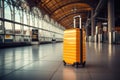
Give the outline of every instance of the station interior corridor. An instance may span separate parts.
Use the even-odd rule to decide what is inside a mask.
[[[88,41],[86,48],[87,46],[87,59],[86,64],[84,68],[80,66],[78,67],[80,68],[76,68],[70,65],[68,65],[64,66],[62,61],[63,47],[63,43],[54,43],[50,44],[34,45],[30,46],[18,47],[12,48],[0,49],[0,80],[120,80],[120,61],[119,63],[120,59],[119,49],[120,45],[114,45],[99,43],[100,44],[89,42]]]

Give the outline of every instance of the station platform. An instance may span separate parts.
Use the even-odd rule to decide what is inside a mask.
[[[97,44],[98,43],[94,43],[88,42],[86,48],[87,46],[87,58],[86,65],[83,69],[82,67],[76,68],[72,66],[68,65],[69,66],[64,66],[62,61],[62,57],[63,43],[41,44],[41,45],[26,46],[22,47],[10,48],[0,49],[0,80],[120,80],[120,45],[112,45],[104,43],[105,44],[101,43]]]

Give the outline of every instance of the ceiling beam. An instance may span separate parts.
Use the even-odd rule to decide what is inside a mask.
[[[81,12],[82,13],[82,12],[88,12],[88,11],[91,11],[91,8],[88,7],[85,7],[85,8],[78,8],[78,9],[76,9],[76,11],[72,10],[72,8],[71,9],[68,9],[63,11],[64,12],[64,14],[62,13],[61,17],[63,15],[68,14],[68,13],[76,13],[76,12]],[[60,13],[61,11],[60,10],[58,14],[55,14],[53,13],[53,15],[51,15],[51,17],[55,16],[55,15],[60,15]],[[64,12],[65,11],[65,12]]]
[[[72,28],[71,24],[72,25],[73,25],[72,21],[70,24],[69,22],[66,26],[66,23],[64,27],[64,25],[63,23],[64,28],[65,27],[67,27],[71,28],[70,27]]]
[[[93,16],[94,17],[96,17],[101,9],[102,9],[107,1],[108,0],[100,0],[95,10],[95,12]]]
[[[88,12],[89,11],[84,11],[86,12],[81,12],[71,13],[64,16],[59,19],[57,19],[57,22],[61,22],[64,18],[68,18],[67,17],[72,15],[77,14],[79,15],[84,13],[84,14]]]
[[[67,24],[65,25],[67,26],[73,25],[73,22],[71,22]]]
[[[47,0],[43,2],[42,1],[43,0],[40,0],[42,3],[43,6],[49,3],[51,0]]]
[[[57,8],[49,14],[51,15],[56,11],[62,8],[63,7],[73,4],[84,3],[85,4],[87,3],[83,0],[84,1],[76,1],[64,4]],[[91,6],[93,5],[88,5]]]

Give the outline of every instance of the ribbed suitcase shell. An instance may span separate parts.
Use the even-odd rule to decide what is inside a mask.
[[[81,44],[81,40],[80,29],[79,28],[75,28],[73,29],[69,29],[64,31],[64,35],[63,50],[63,61],[65,61],[65,63],[69,64],[80,63],[84,63],[86,60],[86,45],[85,47],[86,43],[85,37],[85,33],[86,32],[82,31],[83,36],[82,34],[82,46],[80,46]],[[81,52],[82,49],[82,54]],[[82,61],[81,59],[82,57]]]

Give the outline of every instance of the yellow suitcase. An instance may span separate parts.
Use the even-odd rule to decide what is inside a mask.
[[[64,32],[64,38],[63,42],[64,40],[63,45],[63,59],[64,65],[69,64],[76,65],[78,68],[78,65],[83,64],[81,65],[85,66],[86,60],[86,45],[85,47],[86,44],[85,31],[81,29],[77,28],[73,28],[75,29],[69,29],[65,31]]]
[[[64,35],[63,46],[63,61],[64,65],[69,64],[76,65],[74,66],[78,67],[78,65],[82,64],[84,68],[86,61],[86,37],[85,30],[78,28],[72,28],[74,29],[69,29],[64,31]]]

